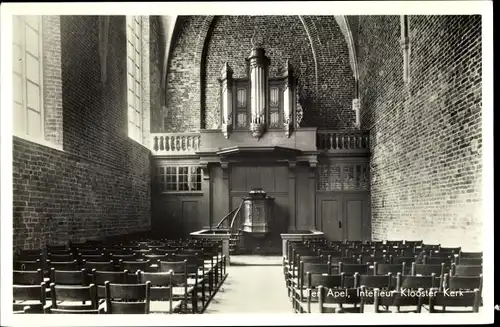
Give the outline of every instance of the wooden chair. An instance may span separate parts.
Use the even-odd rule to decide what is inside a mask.
[[[90,272],[94,270],[95,269],[99,271],[114,271],[116,270],[113,261],[95,261],[97,262],[83,260],[82,265],[86,270]]]
[[[150,301],[151,295],[150,291],[151,285],[149,281],[144,284],[116,284],[105,281],[105,310],[107,314],[150,314]]]
[[[62,270],[67,271],[74,270],[72,271],[78,270],[80,269],[78,264],[77,260],[70,261],[64,262],[53,262],[49,260],[47,260],[47,265],[48,269],[53,268],[57,270]]]
[[[62,314],[77,313],[81,312],[87,314],[92,313],[96,314],[103,313],[103,309],[99,310],[98,304],[97,291],[95,284],[91,284],[87,286],[75,285],[57,285],[52,282],[50,286],[52,299],[52,305],[48,313],[58,313]]]
[[[358,275],[362,275],[373,274],[373,273],[370,269],[369,265],[365,264],[348,264],[341,262],[339,265],[338,273],[336,274],[344,274],[344,286],[348,288],[356,287],[355,280],[353,277],[357,272]]]
[[[382,255],[383,256],[365,255],[361,255],[357,258],[359,258],[359,263],[363,264],[367,264],[371,266],[373,266],[375,262],[379,263],[380,264],[389,264],[390,262],[390,256]]]
[[[42,262],[38,259],[33,261],[19,260],[13,262],[13,266],[14,270],[15,270],[38,271],[36,270],[41,269],[43,270]]]
[[[174,301],[174,298],[172,282],[172,272],[165,272],[153,273],[138,271],[139,283],[144,284],[147,282],[151,282],[151,294],[150,313],[167,313],[171,314],[175,311],[180,310],[182,306],[182,300]]]
[[[51,303],[47,303],[46,296],[46,285],[44,281],[38,285],[13,285],[13,311],[16,312],[22,311],[28,313],[44,313],[50,307]]]
[[[64,251],[68,250],[68,248],[67,244],[54,244],[52,245],[46,245],[45,247],[48,253],[55,251]]]
[[[481,305],[482,280],[482,276],[478,277],[465,277],[455,276],[451,277],[447,274],[444,275],[444,289],[437,292],[433,296],[429,298],[429,312],[434,313],[468,313],[472,312],[477,313]],[[455,308],[461,308],[461,310],[449,310],[450,307]],[[440,305],[441,310],[435,308]],[[469,310],[464,310],[465,307]]]
[[[88,280],[89,282],[87,270],[85,269],[71,271],[67,271],[57,270],[54,268],[50,268],[50,279],[51,283],[55,283],[57,285],[70,285],[77,286],[75,285],[85,286],[89,285]]]
[[[133,281],[129,278],[129,274],[127,270],[123,271],[101,271],[94,269],[92,272],[92,282],[97,288],[97,295],[98,299],[105,299],[105,282],[107,281],[114,284],[137,284],[138,280]]]
[[[294,303],[294,308],[296,312],[303,313],[303,312],[312,313],[318,311],[318,306],[314,306],[311,304],[319,302],[318,287],[322,286],[326,288],[335,290],[344,288],[344,274],[335,275],[312,274],[309,271],[306,276],[307,282],[307,287],[306,292],[307,302],[304,309],[304,302]]]
[[[80,253],[79,256],[81,262],[85,261],[94,262],[110,262],[111,260],[110,256],[104,253],[98,254],[84,254]]]
[[[319,313],[364,313],[364,306],[363,297],[360,296],[358,288],[354,288],[334,289],[322,286],[318,286],[318,290],[319,302],[318,300]],[[326,304],[335,304],[339,307],[330,307],[324,305]],[[349,307],[345,307],[345,305],[352,305]]]
[[[459,258],[464,259],[482,259],[483,255],[483,253],[481,252],[466,252],[460,251],[458,254]]]
[[[375,262],[373,266],[373,274],[376,275],[386,275],[389,273],[393,274],[395,276],[399,273],[403,274],[407,273],[405,268],[406,266],[404,262],[400,264],[393,264],[381,263]]]
[[[13,285],[41,285],[42,282],[44,282],[44,277],[43,272],[40,268],[35,271],[24,271],[14,270],[13,273]]]
[[[40,260],[38,261],[43,261],[44,257],[44,255],[42,251],[38,250],[26,250],[15,253],[14,253],[13,257],[14,261],[35,261]]]
[[[414,240],[416,241],[405,240],[404,243],[405,246],[410,247],[421,246],[423,244],[423,240]]]
[[[176,255],[176,259],[184,260],[186,263],[186,269],[188,280],[188,286],[192,286],[194,288],[193,291],[192,296],[194,312],[198,312],[198,302],[199,298],[202,302],[203,307],[207,301],[206,294],[205,295],[206,286],[209,282],[209,275],[206,273],[203,256],[200,256],[199,252],[195,252],[187,253]]]
[[[439,247],[437,254],[438,253],[443,254],[447,253],[448,254],[457,254],[461,251],[461,247]]]
[[[455,262],[453,262],[457,265],[470,266],[482,266],[483,262],[483,259],[481,258],[461,258],[458,256],[455,257]]]
[[[450,276],[479,276],[483,274],[483,269],[482,265],[460,265],[452,264],[452,266],[450,272]]]
[[[188,303],[192,303],[192,312],[195,313],[197,304],[196,299],[196,292],[195,288],[192,283],[188,283],[188,269],[187,260],[180,262],[165,262],[161,261],[159,269],[160,272],[171,272],[171,283],[173,292],[174,300],[179,300],[183,302],[182,309],[183,312],[187,312],[188,308]]]
[[[83,247],[81,248],[77,248],[74,253],[78,253],[79,256],[85,255],[83,256],[90,255],[95,255],[99,256],[103,254],[103,249],[97,248],[87,248]]]
[[[50,261],[51,262],[67,262],[75,260],[72,254],[70,253],[61,254],[55,253],[57,254],[52,253],[48,253],[47,257]]]
[[[396,277],[396,289],[389,292],[382,291],[374,295],[374,313],[385,312],[392,312],[389,307],[396,307],[396,312],[411,312],[420,313],[423,305],[428,299],[428,295],[435,290],[438,285],[434,273],[430,276],[419,276],[403,275],[399,272]],[[401,307],[411,307],[411,309],[401,310]],[[384,310],[380,310],[380,306],[384,306]]]
[[[119,264],[120,270],[127,270],[131,273],[134,274],[139,270],[149,272],[151,272],[151,263],[149,260],[143,261],[128,261],[120,260],[118,266]]]
[[[292,300],[295,303],[301,304],[307,299],[304,297],[304,293],[307,287],[307,274],[312,275],[323,274],[327,275],[331,275],[331,265],[328,263],[306,262],[301,261],[299,267],[299,272],[296,280],[292,282],[291,292]]]
[[[444,276],[446,269],[445,270],[445,265],[444,263],[436,265],[425,264],[421,264],[413,263],[412,266],[411,275],[414,276],[430,276],[434,274],[435,276],[436,282],[438,282],[438,290],[442,291],[443,281]]]

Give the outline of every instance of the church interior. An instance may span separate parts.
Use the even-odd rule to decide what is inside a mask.
[[[348,313],[411,312],[416,314],[481,311],[483,286],[482,101],[482,19],[480,15],[384,15],[126,16],[13,16],[12,60],[13,92],[13,313],[18,314],[109,314]],[[460,296],[446,296],[450,292],[460,292]]]

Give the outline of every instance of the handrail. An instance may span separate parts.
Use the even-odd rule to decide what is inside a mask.
[[[238,208],[237,209],[236,213],[234,215],[230,225],[230,229],[231,233],[233,231],[233,227],[236,217],[240,216],[239,215],[239,213],[244,203],[244,200],[242,200]]]
[[[220,228],[221,224],[233,213],[239,208],[236,208],[234,209],[227,214],[227,215],[223,217],[221,221],[217,224],[215,228],[218,228],[216,229]]]

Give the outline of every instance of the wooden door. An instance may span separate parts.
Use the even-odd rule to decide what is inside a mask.
[[[318,193],[316,199],[316,223],[319,230],[323,232],[328,239],[333,241],[344,239],[342,216],[342,203],[341,194],[338,194],[329,192],[327,193]]]
[[[368,193],[363,193],[348,194],[343,194],[342,198],[344,234],[344,238],[348,240],[371,240],[370,216],[369,209],[370,209]]]

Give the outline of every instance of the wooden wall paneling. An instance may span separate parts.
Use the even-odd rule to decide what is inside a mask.
[[[274,191],[279,192],[289,192],[291,193],[295,188],[295,186],[292,187],[289,183],[290,173],[290,168],[286,166],[277,166],[274,170]],[[295,164],[291,164],[291,168],[293,171],[293,175],[295,175]]]
[[[274,167],[260,166],[262,167],[258,167],[259,175],[261,176],[255,176],[255,178],[260,178],[260,184],[264,191],[268,192],[275,192],[275,183],[276,173],[278,169],[278,167]]]
[[[212,166],[211,169],[211,176],[213,192],[212,199],[212,227],[219,223],[220,220],[230,211],[229,194],[229,180],[224,177],[223,169],[219,166]]]
[[[247,187],[246,191],[249,191],[254,188],[260,188],[262,187],[260,173],[260,167],[256,166],[248,166],[250,167],[246,167],[247,177],[246,179],[247,183]]]
[[[289,204],[288,208],[289,214],[288,222],[286,226],[283,226],[283,230],[289,231],[291,225],[295,226],[296,222],[297,207],[296,196],[297,191],[296,184],[296,167],[295,163],[289,165],[288,172],[288,194]],[[281,170],[277,170],[276,181],[282,179],[281,174]],[[276,189],[282,190],[282,188],[279,181],[276,184]]]
[[[309,176],[309,167],[305,165],[297,165],[296,170],[296,209],[297,207],[295,221],[291,221],[289,227],[292,230],[297,229],[304,228],[308,219],[308,215],[310,215],[313,210],[311,207],[315,205],[314,203],[310,203],[310,192],[315,193],[315,188],[310,189]]]

